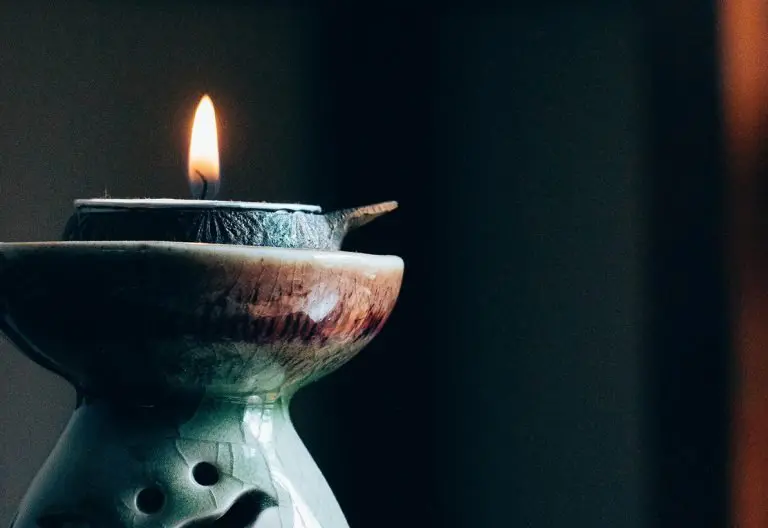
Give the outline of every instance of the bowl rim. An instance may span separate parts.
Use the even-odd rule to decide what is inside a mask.
[[[286,248],[267,246],[255,246],[190,242],[152,241],[113,241],[56,241],[0,242],[0,256],[11,257],[16,254],[47,252],[45,253],[75,252],[95,254],[104,253],[125,252],[187,254],[195,256],[213,256],[224,258],[255,260],[274,259],[293,261],[307,261],[322,265],[333,267],[358,266],[384,268],[403,270],[404,263],[401,257],[394,255],[383,255],[337,250],[322,250],[298,248]]]

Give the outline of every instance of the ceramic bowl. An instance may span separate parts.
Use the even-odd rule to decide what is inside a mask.
[[[400,257],[328,251],[171,242],[53,242],[49,243],[0,243],[0,330],[29,357],[71,381],[83,394],[146,401],[178,394],[200,393],[235,398],[267,393],[286,393],[339,367],[365,346],[381,329],[397,301],[404,267]]]

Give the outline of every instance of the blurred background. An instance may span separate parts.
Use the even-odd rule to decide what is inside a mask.
[[[192,115],[202,93],[210,93],[218,111],[223,181],[221,199],[315,202],[329,209],[397,199],[402,208],[350,236],[345,250],[402,255],[407,266],[399,305],[381,335],[352,363],[297,395],[293,409],[296,425],[354,527],[595,527],[768,526],[768,330],[765,236],[765,101],[768,9],[756,0],[710,1],[543,0],[496,5],[480,2],[328,2],[326,6],[275,2],[136,1],[0,2],[0,241],[57,239],[77,197],[187,197],[186,159]],[[0,341],[0,525],[8,524],[22,495],[62,430],[74,406],[74,392],[67,385]]]

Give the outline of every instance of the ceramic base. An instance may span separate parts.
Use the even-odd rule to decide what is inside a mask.
[[[347,523],[328,485],[292,426],[285,399],[257,400],[241,403],[204,399],[154,407],[120,406],[103,400],[82,403],[75,412],[57,445],[33,483],[21,505],[13,528],[88,528],[147,527],[192,528],[213,527],[250,528],[348,528]]]

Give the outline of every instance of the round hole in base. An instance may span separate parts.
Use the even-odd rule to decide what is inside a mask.
[[[210,486],[216,484],[220,478],[218,469],[213,464],[206,462],[201,462],[193,467],[192,473],[194,480],[199,484],[205,486]]]
[[[164,503],[165,498],[163,493],[158,487],[150,487],[142,490],[136,495],[136,506],[142,513],[151,514],[156,513],[160,511]]]

